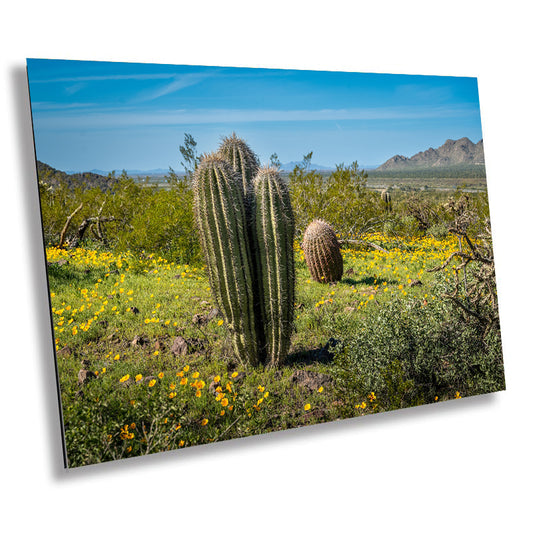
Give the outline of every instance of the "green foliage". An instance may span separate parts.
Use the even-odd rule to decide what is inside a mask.
[[[328,220],[339,232],[345,235],[359,233],[371,223],[376,216],[384,211],[384,207],[380,205],[379,195],[366,187],[367,173],[359,168],[356,161],[347,167],[342,164],[336,166],[336,170],[328,176],[314,170],[307,170],[306,163],[302,166],[296,166],[288,175],[291,197],[297,222],[297,232],[301,233],[313,219],[320,218]]]
[[[273,153],[270,157],[270,165],[277,168],[279,170],[281,167],[281,163],[277,154],[278,153]]]
[[[473,395],[504,389],[503,362],[501,356],[501,340],[498,332],[493,331],[483,339],[482,331],[474,321],[465,321],[461,313],[445,301],[436,301],[431,305],[421,305],[420,300],[395,298],[380,306],[364,324],[356,324],[346,315],[332,316],[327,326],[333,334],[343,332],[335,349],[335,364],[334,373],[341,390],[350,397],[359,398],[373,391],[387,409],[432,402],[437,397],[442,399],[451,398],[458,392]]]
[[[181,163],[185,171],[185,173],[188,178],[192,178],[193,173],[197,168],[201,158],[197,155],[197,151],[196,149],[197,143],[191,134],[185,132],[184,137],[184,144],[179,146],[179,150],[182,156],[184,161]]]
[[[178,178],[171,170],[167,188],[145,186],[135,181],[124,173],[115,181],[109,190],[103,191],[99,187],[70,189],[66,183],[60,182],[53,187],[40,186],[43,227],[46,243],[57,244],[68,217],[83,203],[82,207],[71,220],[66,232],[67,241],[77,238],[78,230],[84,221],[94,219],[99,213],[102,220],[109,220],[101,224],[104,242],[92,231],[92,224],[84,233],[79,245],[104,246],[120,251],[132,250],[136,252],[157,253],[173,261],[184,263],[197,263],[201,260],[200,249],[193,222],[191,178]]]

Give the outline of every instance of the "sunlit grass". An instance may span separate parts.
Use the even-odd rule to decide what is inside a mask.
[[[175,263],[151,254],[119,254],[85,249],[65,250],[52,247],[47,249],[51,303],[69,461],[72,466],[167,450],[293,427],[348,416],[359,416],[382,409],[379,398],[370,390],[360,402],[347,406],[336,393],[333,381],[315,389],[296,386],[293,381],[295,368],[303,368],[327,375],[330,369],[326,362],[312,360],[312,351],[325,346],[329,337],[323,324],[332,316],[346,313],[356,323],[370,316],[375,308],[393,298],[415,298],[423,306],[431,306],[435,296],[428,269],[441,263],[458,246],[455,238],[438,241],[430,238],[397,240],[374,234],[368,238],[388,251],[366,248],[342,250],[345,275],[337,284],[321,284],[311,280],[301,248],[295,243],[297,286],[295,309],[295,331],[287,365],[276,371],[236,367],[228,356],[227,332],[221,315],[208,317],[215,307],[204,268]],[[173,353],[171,349],[176,337],[183,337],[188,349]],[[90,372],[91,379],[78,384],[80,368]]]

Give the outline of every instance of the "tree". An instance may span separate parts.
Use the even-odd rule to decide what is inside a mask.
[[[305,155],[304,154],[303,161],[303,167],[306,172],[308,170],[311,163],[313,153],[312,151]]]
[[[184,144],[179,146],[179,150],[184,160],[181,164],[185,170],[186,176],[191,177],[200,162],[200,158],[197,154],[197,150],[196,149],[197,143],[191,134],[185,132],[184,137]]]
[[[279,170],[281,167],[281,163],[277,154],[278,153],[273,153],[270,157],[270,164],[274,167],[278,168]]]

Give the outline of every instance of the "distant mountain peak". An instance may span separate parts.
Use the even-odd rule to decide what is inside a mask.
[[[447,139],[443,145],[436,149],[432,148],[419,152],[411,157],[407,157],[402,155],[395,155],[377,168],[377,170],[395,170],[421,168],[444,167],[458,165],[484,165],[483,139],[475,145],[468,137],[464,137],[457,140]]]
[[[115,178],[103,176],[93,172],[85,172],[70,174],[56,169],[47,164],[37,160],[37,172],[39,181],[46,184],[47,186],[54,187],[58,186],[62,183],[66,184],[70,189],[74,189],[78,187],[85,189],[94,187],[98,187],[104,191],[110,189],[116,181]]]

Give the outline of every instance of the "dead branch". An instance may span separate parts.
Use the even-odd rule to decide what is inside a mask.
[[[69,226],[73,218],[83,207],[83,203],[81,203],[67,218],[66,222],[61,232],[58,246],[59,248],[63,247],[65,239],[65,236]]]

